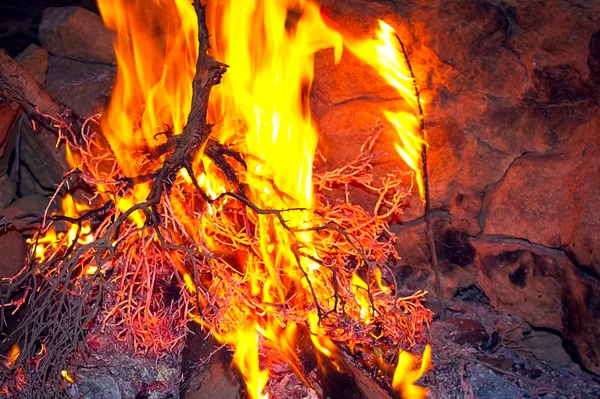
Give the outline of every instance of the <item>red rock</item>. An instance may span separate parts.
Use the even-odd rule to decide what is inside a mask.
[[[48,92],[60,101],[71,107],[81,116],[86,117],[103,110],[109,99],[116,75],[115,67],[108,65],[84,63],[61,57],[52,56],[49,60],[49,64],[46,88]]]
[[[224,365],[222,360],[219,356],[215,356],[207,366],[207,370],[193,378],[186,387],[183,393],[183,399],[200,399],[209,396],[214,399],[236,399],[240,397],[241,386],[233,374],[230,368]]]
[[[391,226],[391,230],[396,236],[396,249],[400,257],[394,267],[395,272],[402,289],[407,291],[426,290],[433,297],[437,297],[437,290],[434,269],[431,263],[431,254],[424,223],[403,226],[395,225]],[[468,287],[474,284],[476,272],[473,263],[474,251],[470,243],[465,236],[442,219],[434,221],[434,234],[440,274],[442,296],[444,300],[451,300],[459,289]]]
[[[0,175],[0,209],[7,207],[13,200],[17,189],[17,185],[8,175],[4,174],[5,175]]]
[[[7,208],[0,210],[0,220],[5,219],[11,219],[12,223],[12,227],[18,231],[24,234],[26,230],[32,230],[37,228],[36,224],[32,223],[32,219],[17,219],[18,216],[23,215],[24,211],[21,209],[11,206],[7,207]]]
[[[600,237],[597,233],[597,227],[600,222],[600,193],[598,182],[600,182],[600,162],[595,155],[586,156],[540,157],[533,156],[523,156],[513,164],[502,181],[486,197],[484,205],[486,234],[517,237],[552,248],[563,248],[571,251],[584,263],[595,267],[600,272],[600,255],[597,250],[600,246]]]
[[[8,166],[9,156],[4,156],[5,153],[11,152],[14,145],[15,144],[10,142],[10,134],[17,119],[20,113],[19,107],[15,103],[2,101],[0,104],[0,175],[5,173]]]
[[[469,192],[459,192],[454,197],[450,205],[450,215],[452,225],[461,231],[469,235],[474,236],[481,232],[481,228],[479,225],[478,216],[481,210],[482,197],[480,194],[476,194]]]
[[[50,200],[48,197],[40,195],[32,195],[28,196],[22,197],[14,201],[11,206],[20,210],[24,212],[28,212],[35,213],[41,215],[45,212],[47,207]],[[57,208],[56,201],[50,206],[49,211],[51,212]]]
[[[468,345],[478,349],[487,342],[489,337],[483,325],[479,321],[463,318],[452,318],[447,321],[448,323],[453,325],[457,330],[451,333],[451,340],[456,343],[462,345]]]

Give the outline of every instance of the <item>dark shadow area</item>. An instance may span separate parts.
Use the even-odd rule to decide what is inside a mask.
[[[43,11],[48,7],[78,6],[98,13],[98,9],[95,0],[29,0],[24,1],[2,2],[0,5],[0,48],[6,49],[11,57],[16,56],[31,44],[36,44],[40,45],[38,37],[38,28],[41,21]]]

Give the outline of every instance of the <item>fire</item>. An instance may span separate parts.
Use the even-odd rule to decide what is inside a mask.
[[[221,83],[212,89],[208,112],[213,139],[222,145],[240,184],[238,188],[216,162],[198,151],[189,168],[172,174],[172,186],[151,209],[132,208],[144,202],[152,190],[148,178],[162,166],[173,143],[185,127],[192,102],[192,85],[198,56],[197,15],[188,0],[98,0],[104,22],[117,33],[115,46],[119,73],[109,107],[101,122],[103,138],[69,150],[69,162],[84,173],[83,179],[97,190],[97,197],[114,204],[113,217],[93,226],[88,220],[70,225],[65,233],[49,229],[31,242],[40,263],[67,254],[73,244],[85,249],[106,233],[114,234],[98,254],[85,254],[78,262],[81,278],[89,281],[100,272],[112,267],[113,293],[105,311],[103,328],[118,314],[117,338],[158,354],[173,348],[183,335],[177,317],[198,322],[218,340],[233,347],[233,361],[243,376],[250,398],[268,399],[269,364],[283,358],[297,373],[300,368],[296,345],[301,330],[309,335],[316,359],[326,358],[341,371],[340,344],[352,351],[371,352],[370,344],[384,342],[387,359],[392,357],[390,346],[414,346],[423,327],[432,316],[420,303],[422,291],[406,298],[396,298],[394,286],[385,282],[380,265],[395,255],[392,244],[381,242],[387,222],[360,209],[319,203],[314,191],[313,163],[319,134],[311,119],[309,97],[314,75],[315,53],[333,47],[336,63],[346,48],[372,67],[394,88],[407,105],[401,112],[380,111],[396,130],[392,142],[406,164],[415,172],[421,197],[424,191],[420,163],[422,109],[414,90],[415,83],[391,27],[382,21],[374,39],[349,38],[324,22],[318,4],[309,0],[222,0],[208,1],[207,16],[212,58],[229,66]],[[391,386],[407,398],[421,397],[422,389],[414,385],[427,368],[430,355],[425,351],[419,371],[412,371],[414,359],[402,351]],[[75,219],[92,209],[67,196],[62,203],[65,216]],[[181,299],[166,306],[164,291],[156,282],[161,279],[183,288]],[[109,223],[120,218],[127,221],[115,232]],[[150,227],[152,218],[161,218],[161,227]],[[64,370],[63,378],[71,383],[76,380]],[[118,246],[120,258],[111,257]],[[175,306],[185,309],[169,314]]]
[[[19,357],[21,352],[20,347],[18,344],[13,344],[15,345],[12,345],[5,359],[4,360],[4,364],[9,368],[15,367],[14,366],[17,361]]]
[[[239,331],[235,336],[237,344],[235,350],[233,358],[238,366],[243,371],[244,378],[249,395],[253,398],[260,399],[267,399],[269,395],[263,393],[268,380],[268,371],[264,370],[260,370],[259,361],[259,336],[257,332],[258,326],[255,325],[253,329]]]
[[[134,176],[147,169],[155,168],[157,163],[144,163],[139,154],[145,146],[153,149],[166,142],[169,134],[158,134],[170,131],[175,135],[180,134],[185,125],[191,104],[192,94],[190,84],[194,76],[196,60],[198,55],[197,38],[197,21],[189,0],[164,1],[154,0],[135,0],[131,1],[113,0],[100,0],[97,4],[106,25],[117,32],[115,45],[118,67],[118,75],[102,130],[126,176]]]
[[[376,34],[378,39],[363,40],[349,39],[345,41],[347,48],[360,59],[374,68],[385,79],[388,84],[396,89],[399,95],[406,103],[408,109],[396,112],[388,110],[382,110],[383,114],[396,130],[397,136],[393,138],[395,148],[403,160],[415,173],[420,196],[424,200],[425,191],[421,164],[422,148],[427,145],[425,138],[420,136],[423,115],[422,102],[417,96],[415,91],[416,83],[405,56],[399,46],[399,40],[394,29],[383,21],[379,21],[379,29]]]
[[[407,78],[407,67],[396,47],[392,44],[393,29],[382,22],[377,41],[345,41],[341,34],[324,23],[316,3],[296,0],[274,1],[229,1],[209,2],[209,31],[213,33],[211,43],[214,57],[230,66],[221,84],[214,89],[209,111],[216,128],[216,137],[245,155],[248,169],[244,179],[250,190],[250,199],[262,209],[312,208],[314,202],[312,187],[312,166],[318,135],[311,121],[308,98],[314,74],[314,58],[317,51],[334,47],[335,61],[339,62],[344,44],[364,60],[375,59],[371,63],[411,106],[410,111],[395,113],[382,111],[398,131],[396,147],[403,158],[417,174],[421,195],[423,191],[420,167],[420,153],[414,153],[424,142],[418,136],[419,129],[413,79]],[[311,260],[298,260],[286,228],[272,219],[258,217],[260,259],[265,263],[247,262],[247,273],[253,294],[270,303],[285,306],[293,289],[302,289],[294,300],[309,306],[315,301],[308,293],[312,290],[317,299],[326,300],[334,295],[330,271]],[[234,361],[245,376],[252,397],[262,397],[264,371],[257,371],[257,362],[239,359],[240,345],[254,350],[257,337],[254,328],[246,326],[243,339],[238,331],[219,338],[236,346]],[[357,314],[364,323],[370,323],[372,310],[368,297],[369,287],[359,276],[352,275],[351,289],[357,304]],[[326,331],[319,324],[317,310],[308,313],[312,341],[317,350],[332,358],[332,344],[326,337]],[[307,229],[311,227],[311,212],[289,213],[288,225]],[[267,314],[260,318],[258,331],[267,339],[275,335],[268,329],[277,322]],[[308,232],[301,235],[300,240],[306,251],[316,256],[316,251],[311,246],[313,233]],[[269,342],[280,352],[286,352],[292,343],[284,338]],[[244,356],[258,356],[244,348]]]
[[[392,387],[397,390],[401,391],[404,397],[414,399],[421,399],[426,397],[426,390],[423,388],[415,385],[415,382],[422,377],[429,367],[431,353],[431,349],[429,345],[427,345],[423,354],[420,367],[417,362],[417,370],[412,370],[416,362],[414,356],[402,350],[400,350],[398,364],[395,371],[392,382]]]

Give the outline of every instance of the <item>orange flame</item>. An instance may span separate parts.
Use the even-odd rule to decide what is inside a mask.
[[[4,360],[4,365],[5,363],[6,367],[10,369],[13,368],[17,361],[20,355],[21,351],[20,346],[17,344],[13,344],[10,349]]]
[[[248,172],[243,176],[249,188],[249,197],[257,206],[266,209],[312,208],[312,165],[318,137],[309,113],[308,96],[313,78],[315,53],[324,48],[335,47],[338,60],[341,54],[342,36],[327,26],[320,17],[320,9],[310,1],[285,0],[276,2],[259,0],[253,1],[227,0],[209,3],[208,17],[214,57],[230,66],[221,84],[214,88],[209,111],[218,138],[246,156]],[[314,276],[314,281],[319,281],[318,275],[328,271],[320,271],[316,263],[295,257],[288,232],[274,218],[258,217],[260,263],[249,259],[246,264],[246,273],[254,295],[271,304],[284,306],[293,287],[301,288],[294,301],[313,303],[303,271]],[[294,356],[290,340],[285,335],[275,339],[279,322],[266,315],[261,318],[259,332],[279,351]],[[290,212],[286,217],[288,225],[298,228],[309,228],[310,212]],[[253,361],[234,359],[243,374],[247,376],[255,374]],[[316,285],[315,289],[319,298],[331,297],[330,287]],[[235,346],[238,354],[239,334],[221,337]],[[305,251],[310,251],[311,234],[305,233],[300,236],[306,247]],[[261,393],[253,388],[249,394],[254,397],[260,397]],[[289,325],[287,331],[294,330],[293,325]]]
[[[190,317],[210,329],[217,339],[235,348],[233,359],[243,375],[250,397],[264,399],[269,376],[267,368],[261,367],[259,353],[263,342],[288,358],[294,358],[293,341],[298,322],[281,321],[269,309],[301,303],[307,314],[312,343],[318,353],[335,358],[336,347],[320,322],[316,301],[333,307],[332,269],[321,266],[313,242],[316,233],[307,231],[313,224],[313,160],[319,135],[312,123],[308,100],[314,75],[314,57],[319,50],[333,47],[336,62],[340,60],[344,46],[374,68],[408,104],[408,109],[399,112],[381,111],[395,128],[394,144],[402,158],[416,174],[421,196],[423,188],[420,166],[420,112],[408,66],[394,42],[394,30],[382,21],[376,39],[348,39],[324,22],[318,6],[310,0],[217,0],[208,2],[208,27],[211,34],[211,56],[230,66],[221,84],[213,88],[209,106],[209,117],[215,139],[243,155],[247,168],[239,178],[247,188],[248,199],[262,209],[300,209],[285,213],[285,226],[272,215],[256,215],[252,222],[257,240],[249,244],[253,250],[240,255],[239,284],[247,286],[253,297],[249,304],[244,301],[220,310],[222,321],[218,330],[195,314]],[[130,178],[154,172],[166,158],[159,149],[183,131],[191,105],[192,86],[198,52],[196,15],[189,0],[97,0],[106,25],[118,32],[115,47],[118,63],[118,75],[109,107],[102,123],[103,133],[123,175]],[[188,199],[173,191],[167,201],[187,234],[216,254],[224,248],[209,219],[186,212]],[[373,319],[375,307],[382,304],[367,294],[372,284],[354,274],[349,289],[355,299],[344,306],[365,325]],[[193,165],[199,185],[212,198],[226,191],[226,184],[209,160],[199,154]],[[108,186],[103,194],[115,199],[121,213],[147,198],[150,184],[137,182],[125,196],[111,196]],[[405,392],[418,392],[403,351],[394,379],[394,386]],[[199,295],[193,276],[182,262],[173,258],[187,291]],[[47,234],[42,238],[44,246],[58,241],[74,242],[76,235],[72,228],[64,236]],[[89,226],[83,224],[78,240],[83,244],[94,238]],[[178,172],[177,183],[191,188],[192,178],[186,170]],[[66,212],[74,217],[81,214],[69,198],[62,204]],[[375,283],[379,293],[390,294],[392,289],[383,285],[381,274],[375,274]],[[131,219],[140,230],[146,219],[141,211],[131,215]],[[206,204],[207,215],[218,214],[220,204]],[[99,265],[86,265],[85,274],[97,273]],[[230,295],[231,287],[216,288],[223,298]],[[81,158],[70,156],[72,164],[80,162]],[[42,244],[38,258],[46,255]],[[298,247],[308,256],[298,257]]]
[[[190,109],[192,94],[190,84],[194,76],[198,51],[197,40],[197,20],[190,1],[184,0],[161,1],[157,0],[98,0],[98,6],[106,25],[117,32],[115,47],[118,66],[118,73],[107,115],[104,121],[103,131],[126,176],[136,176],[144,164],[136,154],[143,145],[152,148],[165,143],[167,136],[156,134],[170,127],[174,134],[181,134]]]

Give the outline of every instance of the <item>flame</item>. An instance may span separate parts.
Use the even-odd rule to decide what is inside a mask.
[[[79,244],[86,244],[91,242],[94,238],[90,222],[83,220],[80,225],[73,223],[69,224],[68,230],[59,232],[55,229],[51,228],[37,237],[28,238],[26,241],[34,250],[34,254],[39,261],[46,261],[46,253],[51,249],[55,249],[63,246],[70,247],[76,239]],[[76,201],[71,194],[66,194],[61,202],[64,217],[76,219],[86,212],[89,208],[86,204]]]
[[[210,330],[216,339],[234,348],[233,361],[243,376],[250,398],[267,399],[268,364],[275,360],[261,355],[265,346],[292,364],[298,360],[294,345],[300,324],[306,324],[317,357],[325,356],[341,371],[339,352],[322,321],[318,303],[330,309],[338,306],[365,326],[372,322],[378,309],[388,306],[382,296],[390,297],[393,289],[384,284],[380,271],[373,271],[375,281],[353,274],[347,287],[353,298],[345,304],[337,304],[331,269],[322,265],[315,245],[313,162],[319,135],[310,116],[309,96],[314,76],[315,53],[333,47],[335,61],[339,63],[344,47],[371,66],[403,97],[408,107],[401,111],[381,110],[395,130],[394,145],[406,164],[416,173],[420,194],[424,196],[419,151],[425,143],[419,136],[422,117],[409,68],[395,42],[395,30],[381,21],[376,40],[349,38],[325,23],[316,3],[309,0],[209,0],[206,19],[211,36],[211,56],[229,66],[221,84],[213,88],[208,109],[209,123],[214,124],[212,137],[243,156],[246,168],[239,174],[248,199],[260,209],[286,209],[284,222],[270,213],[249,215],[250,223],[219,232],[213,219],[221,216],[224,203],[202,203],[202,212],[194,207],[195,182],[211,199],[229,190],[228,183],[212,162],[200,153],[192,162],[196,183],[188,170],[180,170],[164,203],[176,220],[165,223],[164,229],[175,242],[190,237],[200,250],[235,257],[235,284],[248,288],[251,297],[238,298],[237,287],[216,283],[209,288],[223,303],[211,304],[219,310],[219,324],[207,322],[197,309],[188,316]],[[108,110],[101,121],[103,136],[115,161],[81,166],[90,159],[69,150],[68,158],[72,166],[92,171],[100,197],[114,201],[120,213],[147,199],[151,185],[136,178],[157,171],[167,155],[161,149],[183,131],[191,106],[192,86],[198,52],[196,13],[188,0],[97,0],[105,24],[117,32],[115,47],[119,71]],[[40,261],[56,254],[47,248],[67,248],[75,242],[84,245],[94,240],[92,225],[84,221],[81,225],[71,224],[67,232],[48,231],[36,240],[35,253]],[[412,360],[402,351],[392,386],[408,397],[421,391],[413,385],[427,367],[425,354],[421,374],[411,371]],[[189,264],[165,250],[187,291],[196,296],[199,309],[208,305]],[[119,240],[144,238],[145,215],[139,209],[128,217],[133,224]],[[67,195],[62,204],[65,215],[76,219],[89,209]],[[226,237],[248,235],[248,251],[232,251]],[[271,309],[288,309],[301,308],[306,319],[285,320]],[[132,189],[121,192],[108,182],[107,175],[133,180]],[[89,262],[82,266],[82,275],[94,275],[106,267]],[[157,239],[155,234],[143,243],[148,250]],[[74,382],[65,369],[61,375],[69,382]],[[143,253],[142,247],[130,252]]]
[[[268,381],[268,371],[264,370],[260,370],[258,354],[259,336],[256,325],[248,330],[242,330],[235,334],[237,342],[233,358],[237,365],[244,371],[243,375],[245,380],[248,393],[252,398],[263,399],[268,399],[268,394],[262,393]]]
[[[69,373],[68,371],[63,369],[60,374],[68,383],[73,384],[75,381]]]
[[[19,344],[13,344],[9,350],[4,361],[5,366],[10,369],[13,368],[17,361],[20,355],[21,351]]]
[[[413,367],[416,362],[416,358],[411,354],[400,349],[398,364],[395,371],[392,382],[392,386],[395,390],[399,390],[404,398],[419,399],[424,399],[427,393],[425,388],[415,385],[415,382],[422,377],[429,367],[431,359],[431,349],[429,345],[427,345],[422,356],[421,364],[419,368],[413,371]]]
[[[118,73],[107,115],[103,122],[103,131],[118,162],[127,176],[134,176],[140,173],[145,160],[136,155],[143,146],[154,148],[166,142],[167,134],[156,134],[170,128],[175,136],[183,131],[191,105],[191,82],[195,73],[195,66],[198,52],[197,43],[197,20],[189,0],[162,1],[158,0],[99,0],[98,5],[105,24],[118,33],[115,42]]]
[[[415,91],[416,83],[403,52],[399,47],[399,40],[394,29],[384,21],[379,20],[379,28],[376,33],[377,39],[361,39],[347,38],[344,43],[350,51],[364,62],[372,66],[385,81],[398,92],[398,96],[406,102],[408,109],[399,111],[382,110],[384,116],[396,130],[396,137],[394,137],[394,147],[407,165],[414,171],[421,199],[424,200],[424,186],[421,159],[422,148],[427,145],[425,138],[421,136],[421,125],[423,118],[423,105]]]
[[[327,26],[321,18],[319,8],[312,2],[295,0],[271,1],[230,0],[209,3],[208,20],[213,56],[230,66],[221,84],[213,89],[209,111],[218,139],[240,152],[246,154],[247,172],[244,177],[249,189],[249,199],[262,209],[313,208],[312,176],[313,162],[318,136],[311,120],[308,98],[314,74],[314,54],[321,49],[334,47],[337,60],[341,57],[342,39],[340,34]],[[320,269],[317,263],[303,259],[298,261],[292,249],[289,232],[273,218],[259,217],[258,226],[259,248],[261,263],[251,256],[246,263],[246,274],[253,293],[264,302],[284,307],[292,289],[300,288],[294,300],[310,305],[314,300],[308,293],[308,282],[304,275],[313,276],[313,287],[320,298],[331,297],[331,287],[319,286],[314,281],[326,281],[325,275],[328,271]],[[261,318],[258,331],[279,352],[291,358],[295,356],[292,346],[295,325],[291,324],[285,327],[286,334],[277,336],[282,329],[279,322],[267,314]],[[256,361],[241,360],[234,357],[237,366],[246,377],[254,375],[258,376],[249,392],[253,398],[261,397],[262,374],[256,374]],[[310,212],[290,212],[286,217],[288,225],[298,228],[309,228],[311,216]],[[220,337],[225,341],[236,345],[236,355],[241,344],[254,348],[255,333],[245,336],[253,342],[240,341],[238,332]],[[304,233],[300,238],[310,254],[311,233]],[[257,356],[256,351],[245,355]]]
[[[360,316],[365,322],[369,322],[370,318],[371,308],[370,302],[368,296],[369,288],[367,284],[356,274],[352,276],[351,284],[351,288],[354,295],[360,306]]]

